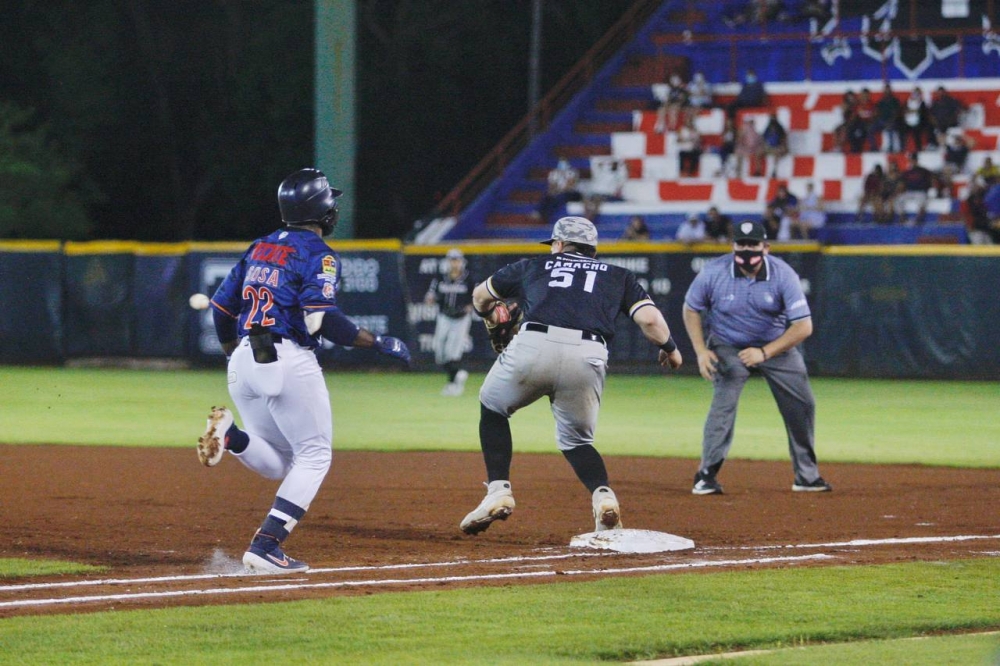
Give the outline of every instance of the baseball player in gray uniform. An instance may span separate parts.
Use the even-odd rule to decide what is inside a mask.
[[[469,373],[460,366],[468,344],[471,321],[473,283],[466,269],[466,262],[462,251],[454,247],[446,253],[447,271],[443,276],[433,278],[425,297],[425,304],[438,306],[433,343],[436,365],[443,366],[448,377],[448,384],[442,389],[442,396],[462,396]]]
[[[488,478],[486,498],[459,523],[462,531],[474,535],[488,528],[493,521],[507,519],[515,507],[509,475],[512,457],[511,414],[543,397],[548,397],[556,424],[556,444],[590,493],[596,531],[621,527],[620,504],[610,485],[604,461],[593,445],[608,360],[607,342],[615,335],[615,317],[622,312],[638,325],[647,339],[660,348],[658,363],[674,369],[683,363],[665,319],[631,271],[595,259],[599,234],[589,219],[565,216],[556,222],[552,233],[550,254],[521,260],[503,267],[474,289],[473,306],[479,315],[495,326],[506,309],[497,305],[499,301],[516,298],[524,314],[520,329],[495,362],[481,388],[480,440]]]
[[[716,478],[732,444],[738,401],[745,383],[753,370],[759,371],[767,381],[785,424],[794,475],[793,492],[825,492],[833,489],[819,474],[814,447],[815,403],[802,354],[796,347],[813,332],[811,313],[797,274],[786,262],[770,255],[765,228],[760,223],[747,221],[735,226],[733,252],[707,262],[692,283],[685,297],[683,320],[696,354],[700,375],[714,384],[713,398],[704,428],[701,463],[695,476],[692,492],[697,495],[722,494],[722,487]]]

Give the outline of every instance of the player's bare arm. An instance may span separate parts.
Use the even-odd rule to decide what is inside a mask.
[[[635,311],[633,319],[640,328],[645,337],[660,348],[658,361],[662,366],[676,369],[682,365],[682,357],[680,352],[672,342],[670,329],[659,309],[654,306],[644,306]],[[674,347],[670,352],[666,351],[663,346]]]
[[[739,359],[748,367],[753,367],[798,345],[812,334],[813,328],[811,317],[806,317],[793,322],[780,337],[761,347],[749,347],[739,351]]]
[[[491,294],[484,281],[476,286],[473,291],[472,297],[473,301],[473,307],[477,314],[490,324],[495,325],[503,322],[497,321],[496,303],[500,301]]]

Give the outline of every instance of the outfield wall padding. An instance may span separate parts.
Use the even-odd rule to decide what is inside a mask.
[[[814,334],[801,346],[812,373],[851,377],[1000,379],[1000,248],[906,246],[857,248],[779,245],[772,250],[798,270],[814,315]],[[161,245],[132,243],[58,244],[0,242],[0,363],[52,363],[85,357],[171,358],[218,366],[223,361],[209,312],[190,310],[187,296],[196,292],[212,294],[246,247],[238,243]],[[444,270],[445,247],[403,247],[396,241],[330,242],[343,261],[343,282],[339,300],[344,311],[362,327],[404,338],[413,352],[415,369],[434,369],[431,346],[436,308],[423,303],[430,280]],[[665,315],[687,361],[683,372],[696,372],[695,359],[681,320],[684,293],[704,262],[726,251],[722,245],[685,246],[669,243],[615,244],[601,246],[601,259],[633,269]],[[656,372],[655,351],[636,326],[621,317],[610,350],[612,368]],[[505,264],[546,248],[516,245],[463,246],[472,278],[478,282]],[[324,365],[344,367],[391,366],[394,362],[370,351],[325,346],[318,353]],[[469,358],[474,367],[485,368],[495,358],[482,325],[474,321]]]

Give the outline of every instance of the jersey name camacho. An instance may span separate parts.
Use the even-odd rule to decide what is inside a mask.
[[[631,318],[638,308],[655,305],[632,271],[594,259],[573,253],[561,253],[554,255],[528,258],[508,265],[494,273],[485,284],[494,298],[518,300],[524,310],[526,321],[598,333],[609,341],[615,334],[615,320],[620,312]]]

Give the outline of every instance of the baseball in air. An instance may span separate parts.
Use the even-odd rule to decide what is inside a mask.
[[[210,304],[210,299],[206,294],[200,293],[195,293],[189,297],[189,304],[192,309],[197,310],[204,310],[208,308]]]

